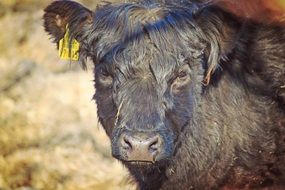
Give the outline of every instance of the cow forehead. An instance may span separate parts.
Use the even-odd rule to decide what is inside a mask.
[[[156,80],[162,80],[166,78],[182,65],[185,63],[185,58],[182,51],[178,51],[179,47],[170,47],[158,48],[148,41],[142,41],[139,43],[129,44],[129,46],[115,53],[111,52],[108,56],[109,58],[107,62],[109,63],[108,65],[115,70],[117,74],[124,74],[124,77],[131,78],[140,76],[142,78],[147,77],[145,76],[153,75]]]

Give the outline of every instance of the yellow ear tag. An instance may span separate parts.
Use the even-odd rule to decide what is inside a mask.
[[[67,60],[78,61],[79,59],[79,49],[80,45],[78,41],[75,39],[70,39],[69,36],[69,29],[67,25],[66,27],[66,33],[65,33],[63,38],[59,41],[59,57],[62,59]],[[70,40],[72,40],[71,42],[70,44]]]

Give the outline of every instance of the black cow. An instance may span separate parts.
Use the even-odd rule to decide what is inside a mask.
[[[68,26],[70,33],[70,39],[76,39],[80,44],[79,61],[85,68],[85,61],[89,56],[95,64],[95,83],[96,93],[94,97],[97,103],[99,119],[111,140],[113,156],[121,161],[129,170],[142,190],[152,190],[161,189],[165,190],[210,189],[255,189],[262,188],[285,189],[285,110],[283,105],[285,77],[285,29],[279,26],[265,25],[251,21],[244,22],[213,5],[187,1],[161,0],[144,0],[125,3],[103,3],[93,12],[78,3],[64,0],[54,2],[45,9],[44,20],[45,29],[53,37],[56,44],[63,37]]]

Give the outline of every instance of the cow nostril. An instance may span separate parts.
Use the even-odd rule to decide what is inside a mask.
[[[123,137],[122,146],[125,150],[131,150],[132,149],[132,145],[130,141],[127,137]]]
[[[149,146],[149,150],[152,152],[154,152],[158,151],[159,147],[159,138],[157,137],[153,139],[153,143],[152,141]]]

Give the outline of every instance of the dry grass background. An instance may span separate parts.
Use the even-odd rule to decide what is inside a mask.
[[[79,65],[61,64],[57,55],[55,45],[51,44],[49,38],[43,30],[41,17],[43,13],[42,9],[52,0],[0,0],[0,132],[0,190],[107,190],[123,190],[134,189],[134,186],[130,185],[127,172],[120,163],[110,157],[110,145],[103,129],[98,123],[96,115],[96,105],[91,99],[94,92],[92,78],[92,69],[86,72],[80,70]],[[81,0],[93,10],[96,6],[97,0]]]

